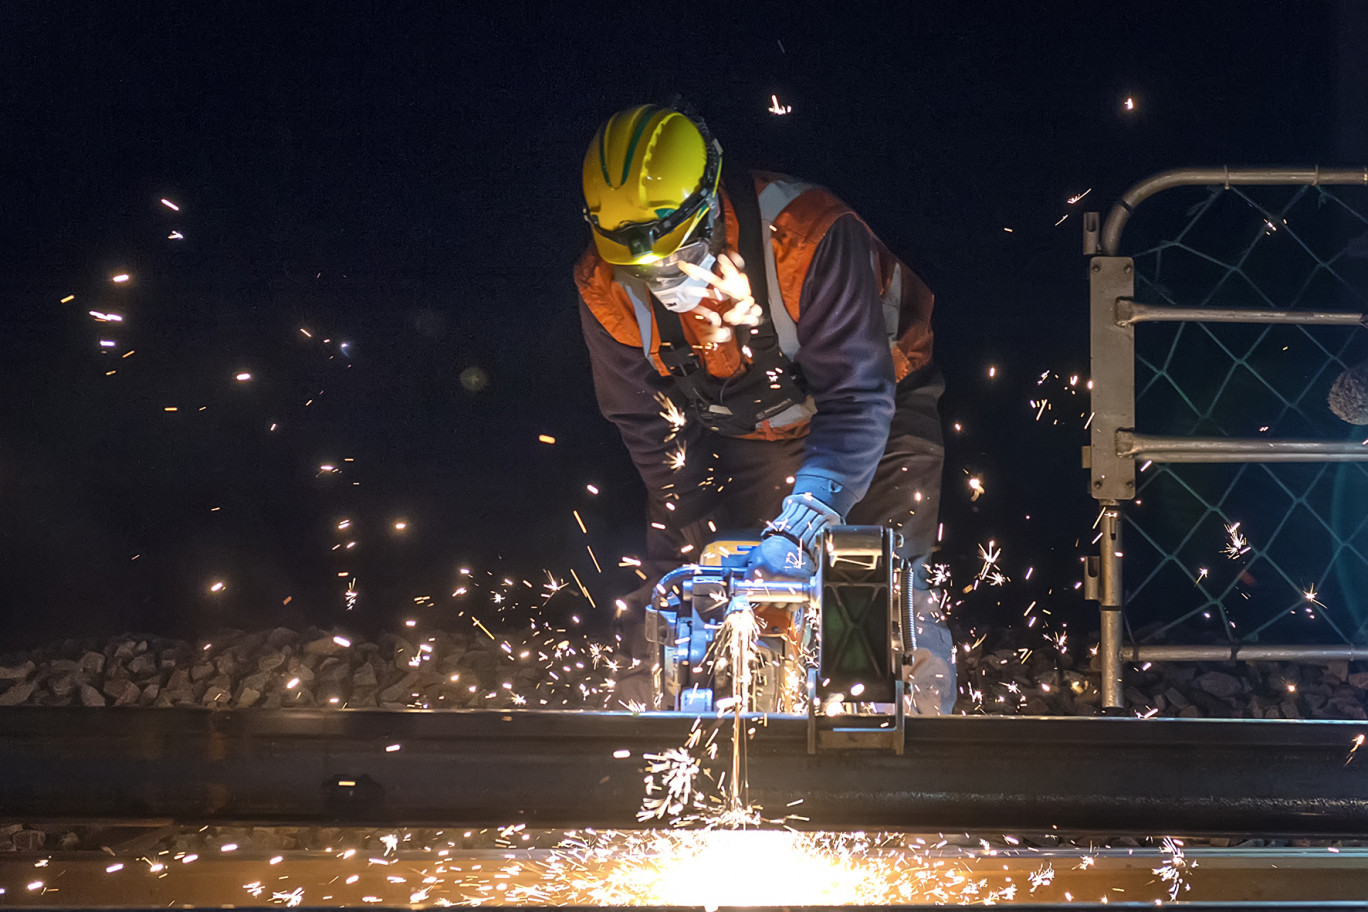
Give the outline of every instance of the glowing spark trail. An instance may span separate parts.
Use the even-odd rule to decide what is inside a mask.
[[[1345,762],[1346,767],[1352,761],[1357,751],[1365,743],[1365,734],[1361,733],[1356,735],[1351,744],[1351,748]]]

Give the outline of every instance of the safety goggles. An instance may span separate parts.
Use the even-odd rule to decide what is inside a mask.
[[[704,236],[683,245],[673,253],[653,263],[629,265],[620,268],[644,280],[652,289],[659,290],[670,288],[683,282],[687,277],[679,265],[683,262],[702,267],[707,260],[710,250],[710,238],[705,230]]]
[[[694,193],[677,209],[655,222],[628,224],[615,229],[605,229],[598,225],[595,216],[585,210],[585,218],[600,235],[626,248],[632,259],[650,257],[658,243],[697,217],[701,210],[710,206],[715,198],[715,193]],[[639,266],[653,266],[661,264],[677,255],[678,251],[661,258],[655,259]]]

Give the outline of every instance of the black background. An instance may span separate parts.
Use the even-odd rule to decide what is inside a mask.
[[[507,575],[533,604],[547,571],[564,580],[573,567],[601,606],[627,583],[617,559],[639,547],[641,490],[614,430],[596,414],[569,268],[588,239],[579,215],[579,163],[596,125],[617,108],[682,92],[708,119],[729,157],[825,184],[850,203],[937,291],[937,352],[951,382],[944,413],[964,430],[951,434],[944,511],[947,560],[971,577],[978,545],[994,539],[1019,587],[962,610],[991,621],[997,601],[1076,600],[1092,507],[1078,462],[1086,400],[1058,398],[1060,426],[1035,422],[1036,379],[1087,371],[1081,209],[1103,209],[1129,184],[1159,169],[1192,164],[1363,164],[1368,17],[1353,4],[505,4],[475,13],[472,4],[430,3],[9,3],[0,6],[0,619],[9,640],[130,629],[185,632],[306,621],[367,629],[416,611],[413,597],[438,621],[459,604],[476,604]],[[572,586],[552,601],[590,624],[595,616]],[[452,598],[468,566],[476,602]],[[982,475],[987,493],[971,502],[965,474]],[[489,384],[477,393],[459,375],[473,366]],[[117,311],[123,325],[97,324],[87,311]],[[343,591],[354,576],[355,610],[343,611]],[[772,92],[793,111],[768,112]]]

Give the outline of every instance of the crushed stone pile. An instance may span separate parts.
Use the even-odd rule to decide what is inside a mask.
[[[614,698],[615,662],[611,645],[553,628],[385,633],[371,642],[312,627],[301,631],[281,627],[266,631],[225,630],[199,643],[154,636],[125,634],[104,640],[66,639],[25,652],[0,654],[0,706],[126,706],[225,709],[312,707],[407,709],[624,709]],[[1145,717],[1368,720],[1368,664],[1339,661],[1315,665],[1281,662],[1172,663],[1128,668],[1125,692],[1128,712]],[[1023,630],[1002,629],[985,638],[960,637],[958,714],[1085,716],[1101,713],[1095,642],[1078,646],[1044,640]]]

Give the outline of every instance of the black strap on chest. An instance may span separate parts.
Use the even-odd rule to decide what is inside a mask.
[[[770,314],[769,292],[758,201],[752,177],[748,172],[727,171],[725,185],[739,225],[736,245],[750,279],[751,293],[763,316],[757,327],[734,327],[737,341],[750,352],[750,363],[739,376],[723,380],[709,375],[697,355],[684,336],[680,315],[668,310],[652,294],[651,305],[661,342],[659,355],[678,388],[683,393],[706,428],[727,435],[738,436],[755,431],[765,421],[806,400],[806,393],[796,366],[782,353]]]

